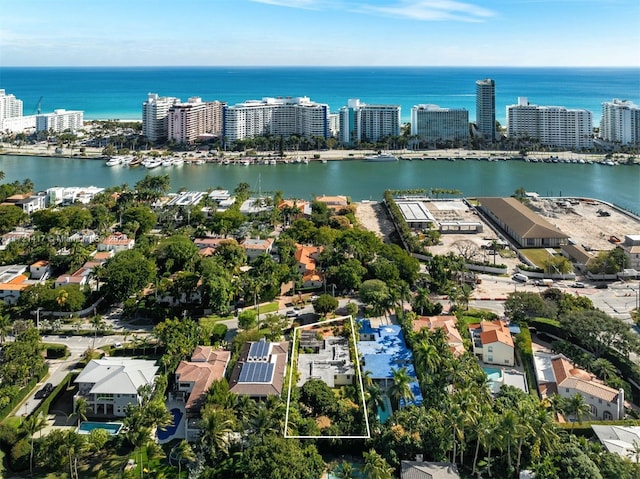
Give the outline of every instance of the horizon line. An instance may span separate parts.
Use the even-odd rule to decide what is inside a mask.
[[[547,65],[522,65],[518,66],[508,65],[298,65],[294,64],[288,65],[262,65],[258,64],[232,65],[203,65],[194,64],[192,65],[8,65],[0,66],[0,71],[4,68],[261,68],[265,69],[292,68],[307,68],[311,69],[316,68],[498,68],[521,69],[547,68],[564,69],[584,68],[605,69],[609,68],[622,69],[640,69],[640,65],[631,66],[627,65],[575,65],[569,66]]]

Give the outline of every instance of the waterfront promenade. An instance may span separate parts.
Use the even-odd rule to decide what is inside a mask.
[[[393,150],[393,154],[404,159],[410,160],[427,158],[432,159],[444,158],[461,159],[487,158],[508,160],[520,156],[519,151],[507,150],[471,150],[463,148],[444,149],[414,150],[409,149]],[[62,152],[56,154],[56,148],[42,143],[18,146],[0,142],[0,155],[32,156],[49,157],[74,157],[88,159],[103,159],[102,148],[85,147],[82,154],[78,145],[72,150],[67,147],[62,148]],[[372,150],[340,149],[331,150],[285,151],[282,160],[286,159],[291,160],[302,158],[312,161],[362,160],[366,156],[376,152]],[[528,153],[527,158],[543,161],[554,158],[564,161],[582,160],[597,163],[605,162],[605,155],[600,153],[577,153],[570,151],[533,151]],[[248,156],[244,152],[238,152],[224,151],[217,155],[207,152],[184,151],[171,153],[176,156],[184,156],[186,161],[202,159],[212,162],[217,162],[223,158],[231,162],[240,162]],[[640,157],[624,154],[615,154],[617,162],[625,162],[630,158],[640,165]],[[277,152],[259,152],[251,158],[274,158]],[[144,151],[139,151],[143,155],[150,152]]]

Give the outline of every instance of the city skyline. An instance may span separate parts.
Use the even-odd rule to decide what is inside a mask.
[[[640,34],[636,26],[640,23],[640,3],[635,0],[586,1],[562,0],[558,1],[538,0],[511,1],[497,0],[365,0],[357,2],[342,0],[187,0],[178,4],[164,0],[135,2],[116,0],[104,4],[74,0],[57,2],[5,0],[0,21],[0,65],[7,66],[183,66],[189,65],[218,66],[409,66],[611,66],[640,67]]]

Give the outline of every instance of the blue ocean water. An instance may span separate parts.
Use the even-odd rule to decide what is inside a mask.
[[[617,98],[631,100],[640,105],[640,68],[516,68],[494,67],[189,67],[132,67],[84,68],[0,67],[0,87],[24,101],[24,114],[35,113],[39,98],[44,112],[60,108],[85,110],[85,119],[141,119],[141,105],[149,92],[186,99],[191,96],[199,96],[206,100],[220,100],[230,104],[270,96],[307,96],[315,101],[329,104],[331,112],[335,112],[351,98],[360,98],[364,103],[401,104],[403,121],[409,121],[411,106],[420,103],[434,103],[443,107],[468,109],[471,121],[475,119],[475,80],[491,77],[496,81],[496,117],[504,125],[506,121],[506,106],[517,102],[517,96],[527,96],[531,104],[563,106],[588,109],[593,112],[594,126],[599,123],[602,102]]]

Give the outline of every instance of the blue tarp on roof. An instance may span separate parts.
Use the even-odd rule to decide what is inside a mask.
[[[376,339],[372,341],[358,341],[358,348],[363,358],[363,370],[371,372],[372,379],[393,379],[393,370],[404,367],[410,377],[416,378],[412,354],[406,345],[400,326],[396,325],[384,325],[377,328],[372,327],[369,320],[361,320],[360,334],[371,335]],[[417,405],[422,404],[423,398],[417,381],[413,381],[410,386],[415,398],[412,403]]]

